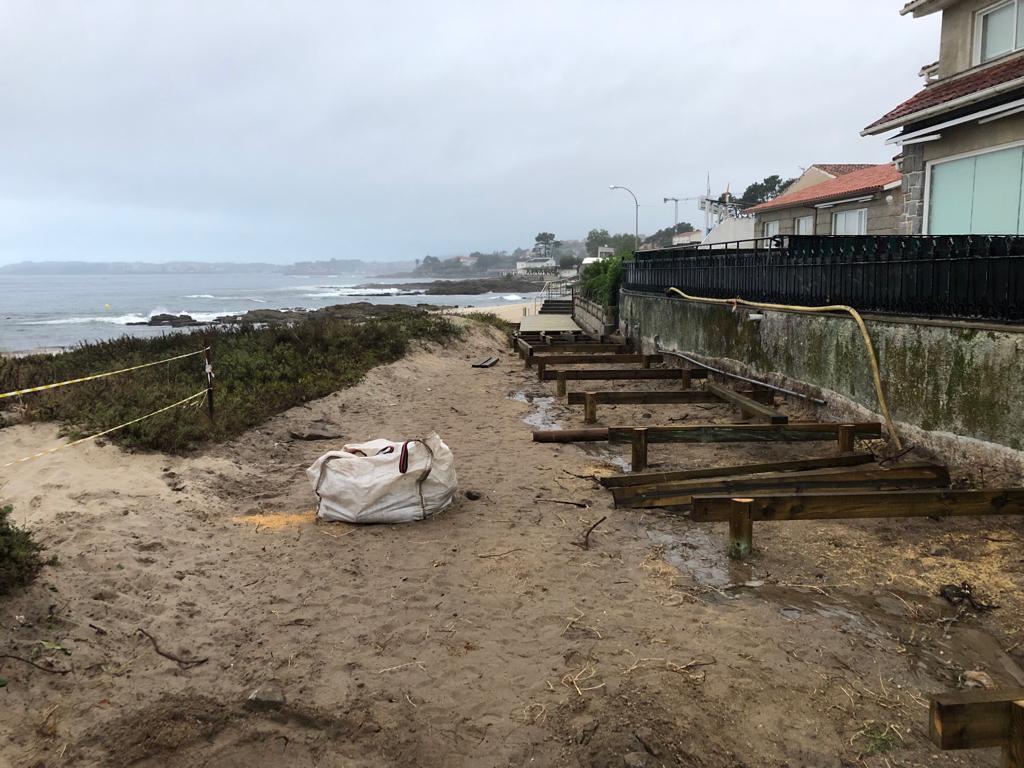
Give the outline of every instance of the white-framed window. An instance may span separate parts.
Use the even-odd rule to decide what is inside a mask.
[[[949,234],[1024,234],[1024,143],[1019,143],[932,161],[927,165],[925,232],[932,235]]]
[[[833,215],[833,235],[865,235],[867,232],[867,208],[836,212]]]
[[[780,220],[775,220],[773,221],[766,221],[762,223],[762,237],[767,238],[778,235],[780,230]]]
[[[974,29],[974,53],[973,60],[975,64],[984,63],[1024,47],[1024,0],[1004,0],[976,13]]]
[[[808,215],[806,216],[798,217],[794,219],[794,234],[799,235],[810,235],[814,234],[814,215]]]

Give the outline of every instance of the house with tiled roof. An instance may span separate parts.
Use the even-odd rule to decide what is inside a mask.
[[[903,174],[904,206],[899,229],[907,234],[1024,234],[1024,0],[910,0],[900,13],[920,17],[942,12],[939,60],[921,69],[925,84],[920,91],[864,128],[863,135],[892,134],[886,142],[902,149],[897,159]]]
[[[777,235],[877,235],[897,234],[903,209],[901,188],[902,174],[893,163],[879,165],[851,164],[818,164],[811,166],[778,197],[748,209],[744,212],[755,215],[755,230],[758,237],[771,237]]]

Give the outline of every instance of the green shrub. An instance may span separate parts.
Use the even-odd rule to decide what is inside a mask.
[[[623,263],[626,259],[626,255],[620,253],[606,259],[585,266],[580,277],[580,288],[584,297],[608,306],[618,306],[619,291],[624,271]]]
[[[62,354],[0,359],[0,392],[114,370],[191,352],[210,345],[215,375],[215,417],[211,423],[201,399],[112,433],[109,439],[123,445],[177,452],[201,442],[226,440],[291,407],[358,383],[369,369],[401,358],[415,339],[445,343],[462,335],[461,329],[446,318],[424,312],[411,312],[365,321],[331,318],[308,318],[286,325],[256,327],[247,325],[144,338],[127,336],[111,341],[85,344]],[[73,436],[93,434],[142,416],[205,389],[202,355],[193,357],[100,380],[24,396],[27,419],[61,421]]]
[[[0,595],[6,594],[16,588],[26,586],[34,580],[46,563],[42,556],[44,547],[35,541],[32,532],[11,522],[12,506],[2,506],[0,510]]]

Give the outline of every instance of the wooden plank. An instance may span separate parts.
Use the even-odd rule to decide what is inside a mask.
[[[494,366],[498,361],[498,357],[491,356],[477,363],[472,364],[472,367],[477,368],[489,368]]]
[[[681,369],[677,368],[645,369],[545,369],[543,373],[543,381],[557,380],[560,374],[564,374],[566,381],[621,380],[680,380],[685,371],[689,370],[690,378],[704,378],[708,375],[706,370]]]
[[[1024,514],[1024,488],[981,490],[915,490],[825,494],[776,494],[766,495],[752,494],[751,515],[754,521],[766,521],[951,516],[1010,515]],[[693,508],[691,519],[698,521],[728,520],[732,497],[728,495],[695,495],[692,500]]]
[[[628,346],[620,344],[592,342],[594,343],[557,343],[549,345],[533,345],[532,349],[537,356],[573,353],[574,354],[588,354],[592,353],[599,354],[625,354],[631,352]]]
[[[654,362],[662,362],[661,355],[650,355],[623,353],[577,353],[573,354],[551,354],[535,355],[534,360],[543,361],[547,366],[579,364],[607,365],[624,364],[643,364],[647,361]]]
[[[789,422],[787,417],[768,405],[756,401],[730,388],[708,381],[705,386],[707,390],[727,402],[739,408],[742,413],[755,418],[762,419],[774,424],[784,424]]]
[[[1006,746],[1011,731],[1012,707],[1017,702],[1024,701],[1024,688],[1003,691],[979,690],[940,694],[931,696],[929,734],[933,743],[941,750],[957,750]]]
[[[870,453],[859,454],[751,464],[650,473],[642,473],[599,478],[600,484],[606,488],[611,488],[672,482],[692,479],[746,475],[767,472],[799,471],[820,468],[852,466],[872,463],[876,458]],[[577,393],[569,393],[570,400]]]
[[[703,390],[682,390],[648,391],[602,391],[593,393],[598,404],[633,404],[650,405],[700,403],[719,402],[720,398]],[[569,392],[568,397],[568,405],[585,405],[585,392]],[[741,393],[755,400],[767,401],[771,396],[770,391],[749,391]]]
[[[948,488],[950,481],[948,468],[928,462],[915,462],[890,468],[874,468],[862,469],[858,467],[820,469],[803,472],[780,472],[758,475],[744,475],[732,477],[699,479],[644,486],[631,486],[612,489],[616,506],[636,508],[662,508],[690,505],[694,495],[799,493],[819,489],[837,490],[844,489],[878,490],[902,488]]]
[[[817,422],[801,423],[797,422],[783,425],[769,424],[707,424],[647,427],[650,443],[668,443],[672,442],[687,443],[789,441],[814,441],[837,440],[839,424]],[[609,441],[614,442],[631,442],[633,427],[609,427]],[[881,435],[881,428],[879,423],[860,423],[852,425],[858,434]]]
[[[533,430],[533,441],[545,443],[560,443],[604,441],[608,440],[608,428],[594,428],[592,429],[558,430]]]

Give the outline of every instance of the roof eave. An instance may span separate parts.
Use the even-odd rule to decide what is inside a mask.
[[[942,10],[958,1],[959,0],[911,0],[899,12],[901,16],[911,14],[916,18],[920,18]]]
[[[789,208],[814,208],[823,204],[838,204],[848,200],[852,200],[870,196],[902,186],[902,181],[898,180],[889,183],[838,194],[796,202],[773,205],[753,212],[757,214],[772,212]]]
[[[948,112],[1024,86],[1024,76],[942,103],[883,123],[868,126],[860,132],[861,136],[876,135],[905,126],[909,124]]]

